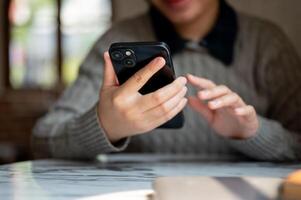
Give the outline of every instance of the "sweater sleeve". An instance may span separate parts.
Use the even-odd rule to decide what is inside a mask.
[[[255,67],[256,71],[254,79],[257,84],[258,93],[264,94],[268,100],[268,109],[264,116],[259,116],[260,127],[255,137],[246,140],[230,140],[231,145],[240,151],[249,156],[256,159],[276,161],[297,160],[301,158],[301,109],[301,62],[294,48],[285,35],[277,27],[272,25],[268,31],[263,31],[258,42],[258,63]]]
[[[54,106],[50,110],[47,115],[38,121],[33,131],[33,137],[32,139],[35,152],[38,156],[43,157],[47,156],[59,158],[80,159],[90,159],[101,153],[118,152],[125,149],[130,139],[125,139],[115,144],[111,144],[106,135],[99,122],[97,114],[97,107],[100,87],[102,79],[103,57],[103,51],[108,47],[103,43],[108,43],[107,41],[103,42],[104,38],[99,40],[92,49],[83,63],[79,71],[78,77],[74,84],[66,90]]]

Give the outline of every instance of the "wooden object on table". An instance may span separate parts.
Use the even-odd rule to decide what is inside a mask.
[[[282,196],[281,194],[282,199],[289,200],[300,200],[301,198],[301,169],[290,174],[285,180],[282,186]]]

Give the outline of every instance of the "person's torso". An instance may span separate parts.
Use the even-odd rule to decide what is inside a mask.
[[[246,103],[254,106],[259,114],[264,115],[266,111],[268,102],[264,95],[259,92],[256,83],[256,62],[257,50],[256,23],[252,23],[257,19],[242,14],[238,14],[239,29],[237,39],[235,44],[234,59],[231,65],[226,66],[220,61],[210,55],[206,50],[201,48],[195,49],[188,47],[173,56],[173,62],[177,77],[189,73],[209,79],[219,85],[225,85],[235,92],[239,94]],[[133,137],[126,152],[174,153],[217,155],[240,154],[232,148],[227,142],[227,140],[217,135],[200,115],[187,106],[184,110],[185,121],[184,126],[180,129],[157,129],[145,134]],[[118,24],[112,30],[108,32],[106,37],[110,38],[110,42],[150,41],[156,40],[150,21],[149,16],[145,14],[132,19],[127,20]],[[196,90],[189,86],[188,95],[195,95]]]

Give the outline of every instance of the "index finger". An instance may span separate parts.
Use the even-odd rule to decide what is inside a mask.
[[[144,67],[137,72],[122,85],[122,87],[127,88],[127,91],[138,92],[147,82],[152,76],[162,68],[165,66],[165,61],[163,57],[157,57]]]
[[[189,74],[187,74],[187,78],[190,84],[200,89],[211,89],[217,86],[216,85],[216,84],[210,80],[203,78],[197,77],[193,75]]]

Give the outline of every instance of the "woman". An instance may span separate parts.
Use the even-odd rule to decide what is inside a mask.
[[[235,11],[223,0],[152,0],[149,12],[131,19],[118,23],[98,40],[81,67],[78,78],[71,88],[66,90],[62,97],[46,116],[39,121],[34,131],[35,144],[55,157],[72,158],[92,158],[101,153],[120,152],[185,153],[213,156],[223,159],[227,157],[236,157],[241,160],[246,157],[262,160],[295,160],[300,158],[299,136],[301,132],[300,118],[301,108],[301,96],[298,92],[301,84],[300,60],[285,36],[277,27],[270,23]],[[122,85],[118,85],[108,53],[103,54],[112,42],[131,41],[151,41],[157,40],[166,42],[171,48],[176,73],[179,77],[171,84],[150,94],[142,95],[137,92],[151,76],[163,66],[165,61],[158,57]],[[155,129],[184,109],[185,120],[184,128],[177,130]]]

